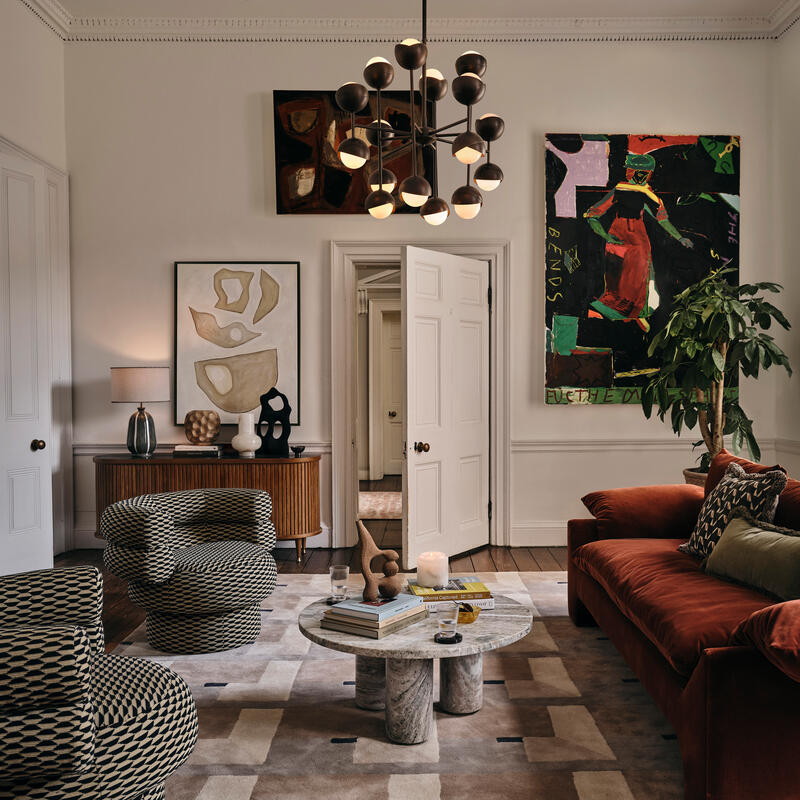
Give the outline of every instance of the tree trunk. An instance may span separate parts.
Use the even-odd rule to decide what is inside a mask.
[[[698,413],[698,421],[702,437],[708,451],[711,452],[713,445],[712,435],[708,423],[708,416],[707,411],[701,410]],[[699,389],[696,389],[698,403],[705,403],[706,399],[705,392]]]
[[[724,429],[723,408],[725,381],[725,373],[723,369],[721,377],[714,387],[713,404],[712,445],[709,453],[713,459],[723,448],[724,441],[723,436]],[[724,361],[726,360],[728,346],[726,342],[720,342],[718,349]]]

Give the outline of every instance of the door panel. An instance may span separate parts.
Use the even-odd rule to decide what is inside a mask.
[[[3,443],[0,458],[0,575],[52,566],[52,514],[51,457],[46,445],[51,429],[49,376],[49,267],[47,261],[47,191],[43,167],[0,153],[0,362],[3,384],[0,396],[0,435]],[[32,450],[32,440],[45,441],[45,449]]]
[[[407,354],[405,438],[403,555],[406,567],[414,567],[420,551],[434,549],[453,555],[488,543],[489,457],[489,353],[488,264],[440,252],[405,247],[401,271],[404,333]],[[419,451],[414,448],[417,442],[428,446]]]
[[[381,361],[383,440],[382,444],[383,458],[383,474],[398,475],[402,472],[403,411],[405,388],[405,363],[401,327],[400,310],[383,312],[381,343],[382,350]]]

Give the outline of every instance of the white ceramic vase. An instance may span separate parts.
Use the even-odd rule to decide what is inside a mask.
[[[255,434],[254,417],[252,412],[238,414],[238,433],[233,438],[231,444],[238,451],[239,457],[246,458],[255,458],[255,451],[261,446],[261,439]]]

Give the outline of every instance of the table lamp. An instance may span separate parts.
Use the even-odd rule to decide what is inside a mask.
[[[149,458],[156,448],[156,437],[153,417],[144,409],[143,402],[166,402],[170,400],[169,367],[111,367],[111,403],[138,403],[139,407],[130,417],[127,436],[127,447],[134,456]]]

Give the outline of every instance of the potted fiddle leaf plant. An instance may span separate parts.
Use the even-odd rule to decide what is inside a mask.
[[[782,312],[765,299],[765,293],[779,293],[782,288],[779,284],[768,282],[736,285],[729,283],[725,276],[735,271],[729,268],[715,270],[674,297],[674,309],[666,324],[653,338],[648,349],[648,355],[655,358],[658,369],[641,393],[641,402],[645,416],[650,418],[654,405],[661,420],[669,414],[673,431],[679,435],[683,429],[692,430],[698,427],[702,438],[693,445],[705,448],[697,470],[683,470],[687,482],[703,484],[711,461],[723,448],[723,437],[730,436],[734,453],[746,447],[753,461],[760,460],[760,450],[753,429],[753,422],[739,404],[737,375],[758,378],[760,372],[776,365],[782,367],[791,375],[788,357],[768,331],[774,321],[788,331],[791,325]]]

